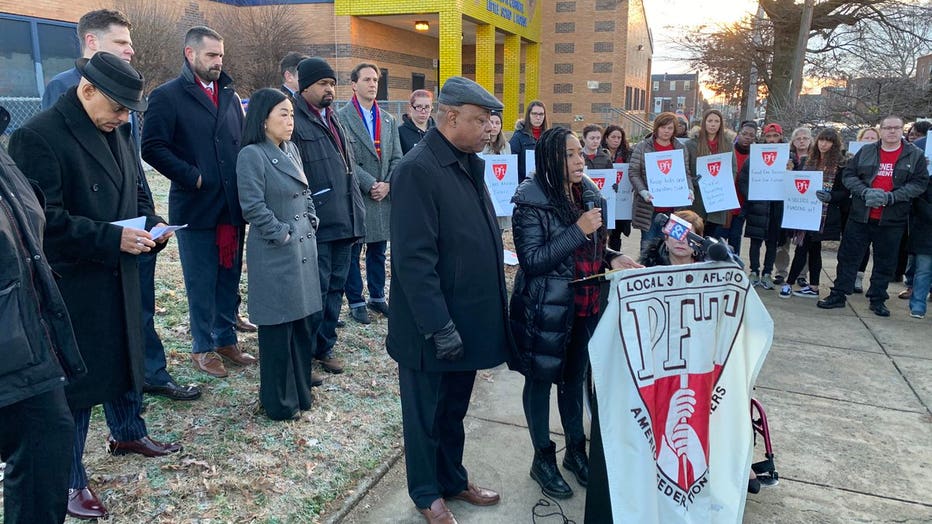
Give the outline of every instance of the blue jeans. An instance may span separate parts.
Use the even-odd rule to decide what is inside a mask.
[[[929,294],[932,283],[932,254],[915,254],[910,256],[913,261],[912,266],[914,270],[912,282],[912,294],[908,304],[911,312],[925,315],[927,308],[927,298]]]
[[[177,231],[179,253],[188,300],[190,325],[193,340],[192,349],[194,353],[204,353],[212,351],[218,347],[237,344],[235,324],[242,264],[243,243],[245,231],[241,227],[237,254],[230,269],[219,266],[219,252],[216,242],[216,230],[197,230],[185,229]]]
[[[339,317],[344,289],[349,271],[353,240],[347,239],[328,242],[317,242],[319,277],[323,307],[322,319],[316,333],[315,340],[314,357],[318,359],[326,359],[332,357],[332,351],[337,339],[336,332],[336,324]]]
[[[374,302],[385,302],[385,294],[384,290],[386,277],[386,271],[385,266],[387,241],[366,243],[366,254],[365,261],[367,273],[366,282],[369,293],[369,301]],[[345,289],[347,300],[350,308],[365,306],[366,302],[363,296],[363,286],[359,261],[363,244],[355,243],[352,247],[349,269]]]

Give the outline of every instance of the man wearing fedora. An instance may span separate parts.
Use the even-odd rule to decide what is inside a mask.
[[[162,396],[174,400],[194,400],[202,396],[198,386],[179,386],[169,373],[163,344],[154,326],[155,298],[154,286],[157,257],[156,253],[147,253],[138,257],[141,286],[142,308],[141,308],[144,339],[145,363],[145,383],[143,389],[144,393]],[[121,11],[102,9],[85,13],[79,21],[77,30],[83,52],[83,58],[91,58],[97,51],[107,51],[130,63],[135,54],[130,35],[131,23]],[[47,109],[66,91],[80,82],[81,75],[76,67],[56,75],[46,86],[42,101],[42,108]],[[138,115],[131,113],[129,122],[135,150],[138,156],[141,141]],[[139,178],[139,185],[151,198],[152,194],[145,176]]]
[[[318,57],[303,59],[298,65],[299,89],[294,98],[294,132],[291,139],[299,149],[319,220],[317,235],[319,273],[323,304],[323,317],[315,338],[314,358],[319,361],[326,372],[337,374],[343,372],[343,364],[332,352],[337,339],[336,328],[350,265],[352,245],[365,236],[365,206],[355,171],[356,164],[350,140],[331,105],[335,96],[336,74],[326,61]],[[312,382],[320,382],[320,377],[313,377]]]
[[[436,127],[429,130],[421,142],[400,161],[393,175],[390,239],[392,247],[391,270],[391,296],[387,343],[388,354],[398,363],[408,491],[413,502],[429,523],[456,523],[445,501],[453,499],[480,506],[498,504],[499,494],[472,484],[462,463],[465,438],[463,420],[467,412],[477,370],[495,367],[505,361],[514,344],[507,326],[503,249],[497,222],[484,177],[484,163],[477,155],[489,143],[491,110],[502,110],[502,104],[479,84],[462,77],[450,77],[439,92]]]
[[[161,85],[151,93],[143,131],[142,156],[157,171],[171,180],[169,196],[169,215],[173,224],[187,224],[188,228],[178,231],[178,247],[188,301],[194,368],[220,379],[229,375],[223,360],[240,367],[255,364],[257,359],[239,348],[235,331],[245,232],[245,225],[238,198],[236,170],[244,117],[240,99],[233,89],[231,77],[222,71],[224,49],[222,36],[209,27],[195,26],[187,32],[184,43],[184,62],[180,76]]]
[[[154,458],[181,450],[181,445],[161,443],[150,438],[140,411],[139,394],[143,385],[143,350],[137,258],[140,254],[162,250],[170,234],[154,239],[147,230],[165,222],[155,214],[151,199],[137,182],[143,174],[126,125],[131,111],[145,111],[142,76],[126,62],[111,53],[99,52],[89,59],[81,58],[76,63],[82,78],[77,86],[70,88],[51,108],[35,116],[12,134],[8,151],[26,176],[36,182],[46,197],[45,253],[51,266],[60,276],[58,283],[74,327],[78,347],[87,368],[87,375],[68,384],[65,390],[76,428],[67,514],[79,518],[101,518],[109,513],[90,488],[82,460],[92,406],[102,403],[110,431],[108,450],[115,455],[135,453]],[[141,216],[145,217],[144,229],[113,223]]]

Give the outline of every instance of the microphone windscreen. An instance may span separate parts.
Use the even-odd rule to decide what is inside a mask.
[[[728,246],[727,244],[719,242],[712,242],[707,248],[707,253],[708,259],[715,261],[730,261],[731,257]]]
[[[654,224],[661,228],[667,224],[670,219],[668,215],[664,213],[656,213],[653,220]]]
[[[588,188],[583,191],[582,196],[582,200],[587,210],[591,210],[598,205],[600,201],[599,197],[597,193],[591,189]]]

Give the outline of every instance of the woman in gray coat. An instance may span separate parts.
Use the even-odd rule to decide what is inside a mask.
[[[316,237],[317,217],[298,149],[289,141],[294,127],[293,106],[283,93],[274,89],[263,89],[253,94],[244,124],[243,145],[237,160],[238,194],[244,217],[250,226],[247,244],[248,274],[248,307],[250,318],[259,326],[258,339],[261,356],[260,367],[260,400],[268,416],[275,421],[297,418],[300,410],[309,410],[312,402],[310,387],[313,341],[322,308],[317,262]]]

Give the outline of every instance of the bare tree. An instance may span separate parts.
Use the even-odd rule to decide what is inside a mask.
[[[211,21],[214,28],[224,36],[224,48],[225,54],[224,69],[229,71],[235,81],[238,91],[243,97],[247,97],[257,89],[279,85],[281,81],[279,62],[284,55],[291,51],[300,50],[307,46],[307,36],[303,26],[308,22],[301,19],[291,5],[280,4],[250,7],[241,6],[234,9],[226,9],[219,11]]]
[[[132,37],[134,50],[133,65],[142,73],[146,80],[146,93],[178,75],[183,60],[182,49],[184,30],[180,25],[181,12],[177,5],[170,2],[155,2],[143,0],[118,0],[115,7],[127,15],[132,24]]]

